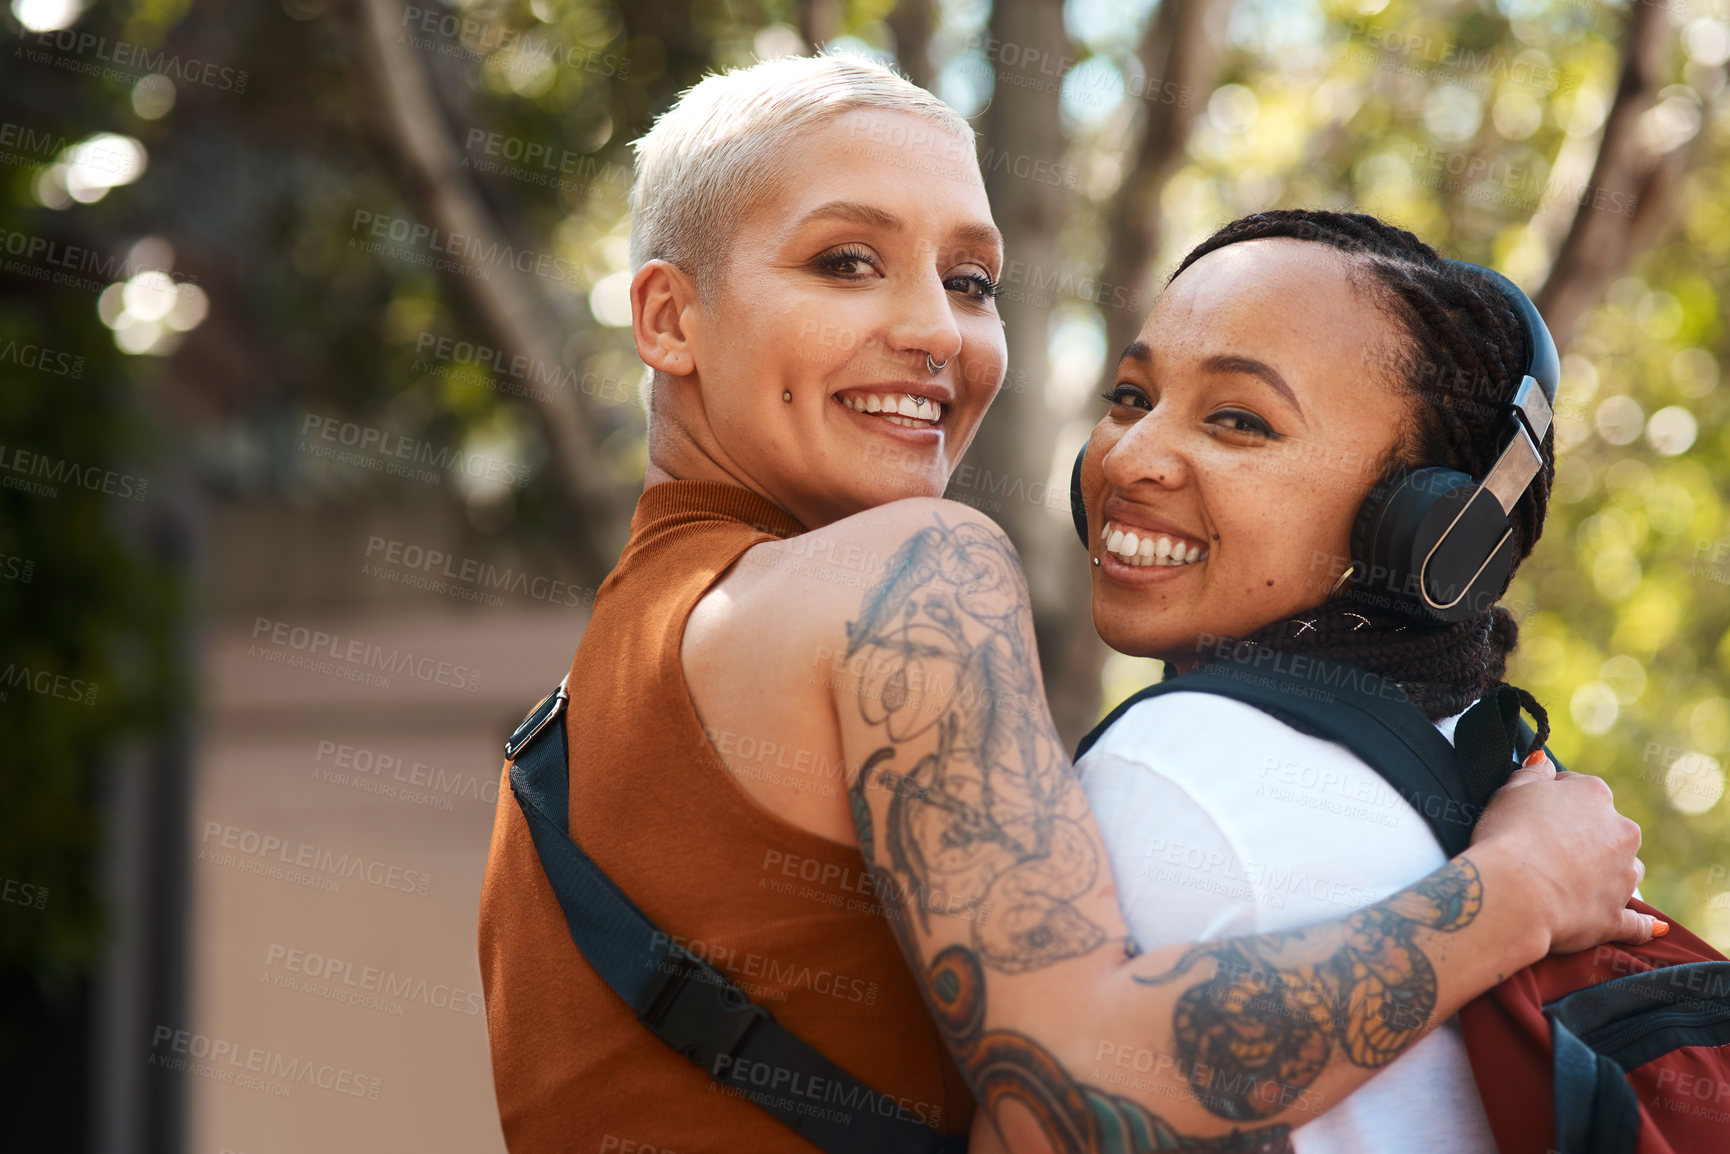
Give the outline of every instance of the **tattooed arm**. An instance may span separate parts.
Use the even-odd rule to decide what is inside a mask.
[[[848,765],[850,809],[881,897],[941,1028],[987,1115],[1011,1150],[1288,1150],[1288,1131],[1336,1103],[1476,995],[1562,941],[1588,945],[1630,932],[1616,913],[1634,884],[1633,846],[1604,797],[1552,781],[1543,819],[1498,820],[1510,833],[1486,839],[1413,887],[1347,918],[1300,930],[1137,954],[1117,908],[1104,846],[1045,706],[1022,571],[1002,531],[971,509],[943,502],[906,500],[851,520],[893,560],[848,621],[831,690]],[[1557,880],[1597,869],[1591,914],[1564,913]],[[1601,861],[1577,852],[1583,835]]]

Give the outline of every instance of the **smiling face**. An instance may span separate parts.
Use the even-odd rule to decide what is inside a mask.
[[[1322,243],[1263,238],[1229,245],[1198,260],[1170,284],[1120,363],[1110,410],[1093,432],[1081,479],[1089,517],[1094,621],[1103,639],[1120,652],[1163,658],[1188,669],[1211,637],[1241,637],[1321,603],[1344,566],[1355,513],[1412,420],[1414,402],[1379,369],[1406,340],[1401,327],[1351,283],[1349,258]]]
[[[728,256],[706,294],[687,293],[675,310],[685,361],[658,363],[651,348],[644,359],[667,374],[668,403],[657,403],[656,421],[668,420],[671,440],[652,450],[669,475],[730,480],[756,490],[812,528],[901,497],[940,496],[1003,379],[1007,350],[992,295],[1004,258],[970,142],[909,113],[855,110],[803,135],[779,158],[786,169],[777,193],[735,227]],[[639,315],[654,310],[651,261],[633,285]]]

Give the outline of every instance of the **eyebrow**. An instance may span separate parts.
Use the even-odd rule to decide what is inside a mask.
[[[862,202],[835,200],[820,205],[802,218],[801,225],[824,219],[835,219],[892,231],[901,231],[907,226],[901,218],[878,207]],[[952,242],[963,247],[985,247],[1001,252],[1004,243],[1001,232],[992,224],[974,221],[958,225],[951,232]]]
[[[904,229],[904,222],[898,217],[873,205],[852,201],[837,200],[827,202],[814,209],[799,222],[803,224],[822,219],[837,219],[890,230]]]
[[[1202,365],[1204,370],[1219,373],[1230,373],[1251,375],[1261,379],[1287,400],[1300,417],[1305,416],[1294,392],[1276,368],[1253,357],[1231,354],[1217,354],[1206,359]]]
[[[999,252],[1003,249],[1004,243],[1001,231],[991,224],[980,222],[970,222],[957,226],[952,232],[952,238],[961,246],[981,247],[994,249]]]

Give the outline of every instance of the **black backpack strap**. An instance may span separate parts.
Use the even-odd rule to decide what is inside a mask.
[[[624,894],[570,836],[565,710],[569,698],[563,684],[523,721],[506,745],[511,787],[526,819],[544,871],[565,916],[572,939],[591,966],[659,1039],[705,1070],[714,1081],[741,1094],[827,1154],[874,1154],[885,1151],[912,1151],[918,1154],[962,1154],[967,1137],[946,1135],[909,1116],[902,1103],[866,1086],[776,1021],[723,974],[678,946]]]
[[[1625,1075],[1635,1068],[1684,1046],[1716,1047],[1730,1044],[1730,961],[1708,961],[1659,968],[1584,987],[1544,1006],[1551,1028],[1554,1063],[1554,1106],[1558,1154],[1634,1154],[1641,1123],[1638,1099]]]
[[[1487,805],[1490,796],[1506,782],[1508,775],[1530,746],[1529,739],[1521,742],[1522,706],[1518,693],[1509,685],[1498,685],[1465,712],[1456,725],[1453,747],[1466,783],[1467,792],[1477,806]]]
[[[1243,701],[1306,732],[1343,744],[1385,779],[1421,815],[1449,857],[1466,850],[1474,825],[1489,797],[1511,771],[1514,742],[1501,715],[1506,705],[1498,692],[1487,696],[1460,720],[1472,737],[1473,772],[1466,772],[1461,755],[1395,683],[1354,666],[1263,650],[1266,660],[1213,663],[1146,688],[1119,705],[1077,746],[1076,761],[1088,751],[1108,727],[1140,701],[1169,692],[1207,692]],[[1491,725],[1504,731],[1498,744],[1489,731]],[[1519,698],[1508,689],[1516,717]]]

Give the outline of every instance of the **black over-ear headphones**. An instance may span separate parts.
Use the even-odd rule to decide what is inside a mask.
[[[1509,402],[1509,441],[1482,482],[1463,472],[1443,467],[1421,467],[1404,473],[1372,492],[1357,513],[1351,543],[1354,598],[1444,624],[1459,621],[1490,608],[1506,587],[1512,562],[1513,544],[1509,513],[1542,466],[1540,446],[1550,424],[1561,371],[1555,343],[1535,305],[1517,286],[1496,271],[1462,261],[1445,262],[1484,278],[1506,296],[1522,320],[1531,354],[1521,381]],[[1080,484],[1085,444],[1073,466],[1070,492],[1072,519],[1084,548],[1092,548]]]

